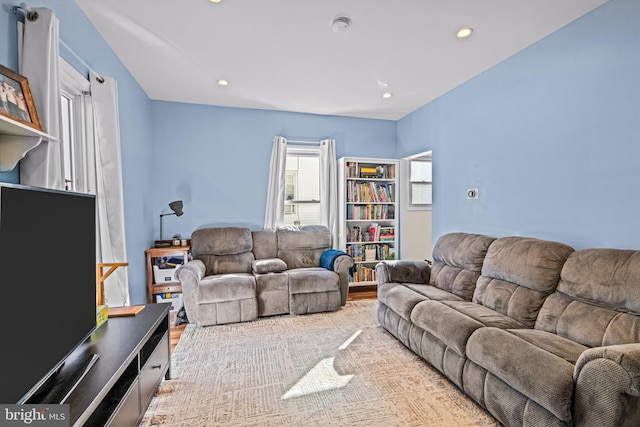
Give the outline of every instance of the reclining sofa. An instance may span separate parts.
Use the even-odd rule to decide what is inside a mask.
[[[433,249],[433,265],[420,261],[383,261],[376,266],[378,277],[378,319],[380,324],[406,346],[442,373],[505,426],[640,426],[640,251],[615,249],[592,249],[576,250],[562,243],[523,237],[494,238],[477,234],[451,233],[439,237]]]
[[[189,322],[204,326],[250,321],[262,316],[285,314],[303,314],[338,310],[347,301],[349,269],[353,266],[353,259],[345,253],[331,248],[331,239],[327,226],[310,226],[283,228],[273,231],[254,231],[241,227],[215,227],[198,229],[191,235],[191,251],[193,259],[179,268],[175,273],[182,286],[184,307]]]

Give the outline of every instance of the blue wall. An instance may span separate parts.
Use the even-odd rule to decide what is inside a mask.
[[[185,201],[185,215],[165,218],[165,237],[178,233],[187,236],[195,229],[206,225],[241,224],[257,229],[262,227],[266,194],[266,181],[272,138],[278,134],[294,139],[336,138],[339,156],[402,157],[429,149],[434,149],[434,237],[453,230],[480,232],[499,236],[517,234],[564,241],[577,248],[603,246],[640,248],[640,190],[636,184],[640,182],[640,23],[640,3],[636,0],[612,0],[596,10],[397,122],[229,108],[151,101],[72,0],[44,0],[36,4],[52,8],[61,21],[62,56],[84,73],[87,65],[118,80],[119,93],[129,272],[132,304],[145,303],[144,250],[158,237],[159,213],[168,212],[167,203],[178,198]],[[0,63],[16,70],[17,56],[13,2],[0,0]],[[18,182],[18,170],[0,174],[1,181]],[[480,199],[466,200],[466,188],[479,187]]]
[[[279,135],[292,139],[317,140],[328,138],[336,139],[337,157],[348,156],[379,157],[396,158],[396,122],[392,121],[337,117],[259,110],[217,107],[167,102],[153,102],[153,185],[151,193],[154,209],[155,238],[159,237],[159,214],[169,212],[168,203],[176,199],[184,200],[184,215],[180,217],[168,216],[163,219],[163,235],[165,239],[177,234],[187,237],[196,229],[205,226],[237,225],[257,229],[263,229],[270,155],[274,136]]]
[[[617,247],[640,248],[640,57],[640,3],[636,0],[613,0],[404,118],[398,122],[398,147],[425,145],[434,153],[434,193],[433,232],[434,238],[451,231],[479,232],[496,236],[523,235],[562,241],[579,248],[590,247]],[[479,188],[479,200],[466,200],[466,188]]]
[[[177,233],[187,237],[197,228],[206,225],[238,224],[262,229],[266,199],[267,177],[272,139],[276,134],[299,139],[336,138],[338,156],[396,157],[396,122],[218,107],[151,101],[72,0],[45,0],[29,6],[51,7],[60,21],[61,55],[85,75],[90,68],[115,78],[118,82],[125,202],[125,214],[131,302],[137,304],[146,302],[146,271],[144,263],[144,250],[152,245],[159,232],[159,214],[169,212],[167,204],[177,198],[185,201],[185,214],[179,218],[169,216],[164,219],[165,238]],[[13,2],[0,0],[0,35],[0,63],[17,71],[16,18],[12,12]],[[18,166],[12,171],[0,174],[0,181],[19,182]]]
[[[125,216],[127,238],[128,268],[132,303],[141,303],[146,301],[146,269],[144,261],[144,251],[153,240],[153,224],[147,220],[152,215],[151,202],[148,196],[152,164],[149,160],[149,154],[152,150],[151,127],[151,102],[140,87],[85,16],[73,0],[43,0],[28,6],[48,7],[52,9],[60,21],[61,55],[81,72],[86,75],[88,71],[86,64],[96,71],[115,78],[118,82],[119,108],[123,166]],[[12,7],[20,2],[0,0],[0,63],[17,71],[17,50],[16,19]],[[8,182],[19,182],[19,166],[12,171],[0,175],[0,180]]]

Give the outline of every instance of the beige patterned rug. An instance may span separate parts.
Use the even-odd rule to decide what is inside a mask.
[[[198,328],[188,324],[172,356],[172,380],[163,381],[141,424],[145,427],[162,425],[191,427],[226,426],[499,426],[494,419],[461,392],[443,376],[406,348],[377,323],[376,312],[377,300],[351,301],[338,312],[298,316],[282,316],[263,318],[253,322]]]

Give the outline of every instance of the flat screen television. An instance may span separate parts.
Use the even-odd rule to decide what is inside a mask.
[[[0,404],[27,403],[29,398],[42,391],[43,385],[51,381],[62,369],[66,360],[89,336],[96,328],[96,233],[95,197],[91,195],[44,189],[13,184],[0,183],[0,292],[2,304],[0,308],[0,327],[3,344],[0,354],[0,365],[3,369],[0,385]]]

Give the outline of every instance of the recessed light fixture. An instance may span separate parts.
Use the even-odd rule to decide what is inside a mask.
[[[458,30],[457,35],[458,38],[463,39],[468,37],[472,34],[473,30],[472,28],[468,27],[463,27]]]
[[[389,98],[390,98],[394,95],[390,92],[386,92],[382,94],[382,97],[386,99]]]
[[[220,80],[217,80],[218,85],[222,86],[226,86],[230,83],[228,81],[223,79],[218,79]]]
[[[214,3],[218,3],[222,1],[220,0],[210,0],[210,2]]]

